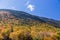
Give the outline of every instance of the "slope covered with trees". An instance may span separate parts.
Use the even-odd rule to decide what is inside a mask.
[[[32,15],[31,15],[27,13],[20,11],[11,10],[1,9],[0,12],[0,40],[60,40],[60,28],[59,27],[55,27],[55,26],[49,23],[45,20],[42,19],[36,16]],[[58,22],[58,21],[57,20],[57,22]]]

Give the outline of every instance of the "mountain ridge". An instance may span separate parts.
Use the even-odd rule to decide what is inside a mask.
[[[8,9],[0,9],[0,15],[1,17],[0,16],[0,20],[2,16],[1,15],[4,15],[4,18],[9,15],[9,16],[13,19],[17,18],[15,19],[25,19],[22,21],[25,21],[25,23],[31,21],[29,20],[32,19],[32,23],[34,21],[36,21],[40,23],[47,23],[56,27],[60,27],[59,23],[60,25],[60,21],[56,20],[43,17],[39,17],[39,16],[32,15],[28,13],[21,11],[12,10]],[[9,12],[11,14],[8,14]],[[6,12],[7,14],[5,14]],[[2,12],[2,13],[1,14],[1,12]],[[12,16],[13,17],[11,17],[11,16]],[[8,18],[9,18],[9,17],[8,16]],[[27,20],[29,21],[26,21]],[[29,23],[27,23],[27,24],[28,24]]]

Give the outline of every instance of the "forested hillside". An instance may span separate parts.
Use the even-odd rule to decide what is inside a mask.
[[[60,25],[59,26],[60,22],[60,21],[50,19],[36,16],[32,15],[22,11],[11,10],[5,9],[0,9],[0,40],[60,40],[60,27],[59,29]]]

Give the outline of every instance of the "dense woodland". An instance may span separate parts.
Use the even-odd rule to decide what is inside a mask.
[[[32,21],[27,23],[26,21],[25,23],[21,21],[23,20],[14,19],[8,20],[4,18],[4,20],[3,18],[1,22],[0,20],[0,40],[60,40],[60,28],[56,28],[53,26],[46,23],[43,23],[42,21],[42,23],[35,21],[30,20]],[[7,21],[6,22],[6,20],[7,20]],[[21,22],[21,23],[20,24],[20,22]],[[29,24],[30,24],[30,25],[29,26]]]

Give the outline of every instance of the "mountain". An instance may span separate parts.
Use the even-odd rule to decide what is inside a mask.
[[[60,27],[60,21],[56,20],[43,17],[40,17],[33,15],[30,14],[22,11],[19,11],[7,9],[0,9],[0,21],[2,21],[2,19],[5,23],[8,22],[9,22],[9,20],[15,21],[15,20],[20,20],[19,25],[21,24],[24,25],[24,24],[31,25],[35,22],[36,22],[36,24],[41,23],[47,23],[55,27]],[[4,21],[7,20],[6,22]],[[12,19],[16,19],[14,20]],[[38,22],[39,23],[37,23],[37,22]]]
[[[33,15],[30,14],[22,11],[13,10],[7,9],[0,9],[0,40],[60,40],[60,21],[58,20],[51,19],[49,18],[41,17]]]

